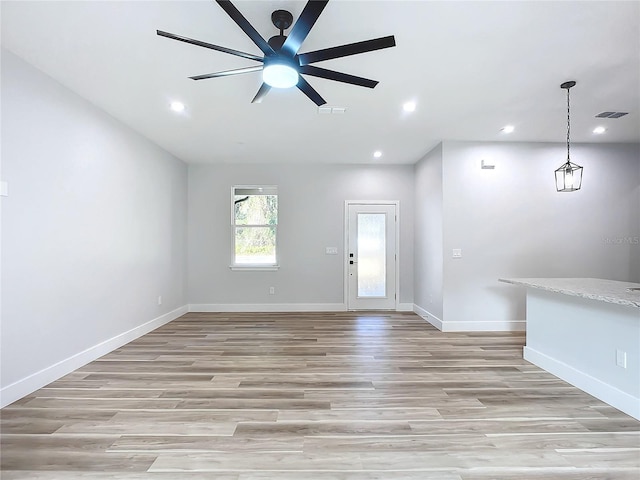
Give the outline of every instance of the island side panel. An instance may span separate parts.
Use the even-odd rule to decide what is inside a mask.
[[[527,336],[523,358],[632,416],[640,420],[640,309],[536,289],[527,288]],[[617,351],[626,352],[626,368],[617,365]]]

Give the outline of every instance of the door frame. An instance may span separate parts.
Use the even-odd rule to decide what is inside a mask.
[[[344,253],[343,264],[343,282],[344,286],[343,299],[345,310],[349,311],[349,270],[348,266],[349,256],[349,207],[352,205],[383,205],[388,206],[392,204],[395,208],[395,290],[396,292],[394,306],[397,312],[399,303],[399,286],[400,272],[399,268],[400,250],[400,200],[345,200],[344,207],[344,240],[343,249]]]

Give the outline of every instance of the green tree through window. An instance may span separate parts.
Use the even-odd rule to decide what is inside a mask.
[[[252,187],[234,187],[233,191],[234,211],[233,217],[234,239],[234,265],[247,265],[270,266],[277,264],[276,246],[277,242],[278,202],[277,187],[272,186]]]

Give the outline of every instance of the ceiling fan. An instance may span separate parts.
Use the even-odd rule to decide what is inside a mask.
[[[309,0],[288,35],[283,34],[293,23],[293,16],[289,11],[277,10],[272,13],[271,18],[273,25],[279,30],[279,34],[266,41],[229,0],[215,0],[223,9],[262,51],[263,56],[256,55],[208,43],[163,31],[157,30],[158,35],[175,40],[249,59],[263,64],[254,66],[189,77],[194,80],[200,80],[263,71],[263,82],[251,103],[260,103],[272,87],[277,88],[289,88],[295,86],[318,106],[327,103],[318,93],[302,76],[303,74],[374,89],[378,81],[313,66],[312,63],[363,53],[395,46],[395,36],[388,36],[299,54],[299,49],[322,12],[329,0]]]

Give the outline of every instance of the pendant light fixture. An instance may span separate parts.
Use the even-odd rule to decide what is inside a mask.
[[[567,90],[567,161],[555,171],[556,187],[558,192],[572,192],[580,189],[582,179],[583,167],[571,162],[570,159],[570,104],[569,89],[576,85],[576,81],[569,81],[562,83],[560,87]]]

